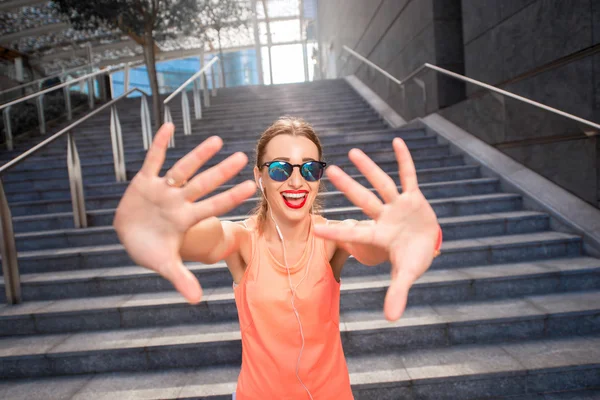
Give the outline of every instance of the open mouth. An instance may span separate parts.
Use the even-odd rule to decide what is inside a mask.
[[[296,209],[302,208],[306,202],[308,196],[308,192],[303,190],[304,191],[285,191],[281,193],[284,202],[289,208]]]

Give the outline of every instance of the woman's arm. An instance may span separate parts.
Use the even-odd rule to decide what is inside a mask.
[[[389,259],[388,250],[368,244],[355,243],[347,241],[340,241],[336,242],[336,246],[344,250],[355,258],[361,263],[368,266],[374,266],[386,261]],[[370,226],[376,223],[372,220],[366,220],[360,221],[352,219],[347,219],[342,221],[338,221],[330,220],[328,224],[333,225],[341,224],[343,226],[355,227],[356,226]]]
[[[189,257],[197,257],[205,262],[227,254],[227,245],[233,243],[228,238],[227,230],[215,217],[226,213],[257,192],[253,181],[247,181],[212,197],[207,195],[238,174],[247,163],[247,157],[241,153],[237,153],[196,175],[195,174],[222,146],[222,139],[215,137],[208,139],[175,163],[163,177],[158,176],[165,162],[168,143],[174,132],[174,124],[167,123],[159,129],[147,154],[142,167],[129,184],[115,211],[113,226],[128,255],[136,264],[154,271],[170,281],[179,292],[193,305],[202,299],[202,290],[197,278],[184,266],[180,253],[181,249]],[[211,250],[203,242],[208,239],[221,251]]]
[[[208,264],[212,264],[226,259],[240,248],[241,236],[245,231],[239,224],[228,221],[222,221],[215,217],[211,217],[204,220],[195,225],[186,232],[180,250],[180,255],[183,260],[190,261],[196,261]]]
[[[355,258],[361,263],[368,266],[374,266],[389,260],[389,251],[382,247],[376,245],[360,243],[356,243],[347,241],[337,242],[337,246],[342,248]],[[333,225],[340,223],[344,225],[354,226],[358,227],[375,226],[377,223],[373,220],[363,220],[359,221],[351,219],[349,219],[342,221],[330,221],[329,223]],[[437,243],[434,252],[438,253],[442,243],[442,235],[441,228],[439,226]]]

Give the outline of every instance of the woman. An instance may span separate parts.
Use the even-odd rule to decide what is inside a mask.
[[[312,127],[300,119],[284,118],[277,121],[263,133],[258,142],[253,181],[246,181],[214,196],[195,203],[234,176],[247,164],[244,153],[235,154],[194,177],[195,172],[222,147],[219,137],[209,138],[180,160],[161,178],[158,174],[164,161],[168,140],[175,130],[172,124],[164,124],[157,134],[140,171],[132,180],[116,211],[114,225],[121,241],[134,261],[161,274],[193,305],[200,301],[203,292],[196,278],[183,266],[182,259],[212,264],[224,259],[233,279],[233,287],[242,335],[242,366],[234,399],[352,399],[348,372],[341,344],[339,325],[340,277],[344,263],[351,254],[364,265],[376,265],[390,259],[392,280],[385,299],[384,312],[388,321],[398,320],[405,309],[409,288],[428,268],[441,247],[442,234],[435,213],[418,188],[415,167],[405,143],[399,138],[394,139],[393,146],[399,165],[403,193],[399,195],[395,182],[361,151],[353,148],[348,156],[379,193],[385,202],[333,165],[326,170],[332,183],[372,219],[367,221],[329,221],[317,214],[315,202],[324,168],[321,144]],[[221,221],[215,217],[230,210],[255,193],[258,185],[262,198],[255,214],[242,222]]]

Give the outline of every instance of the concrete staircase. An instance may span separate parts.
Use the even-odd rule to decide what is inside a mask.
[[[347,159],[348,149],[359,146],[398,182],[391,140],[397,135],[407,142],[416,165],[420,186],[435,210],[444,233],[442,254],[411,290],[407,312],[397,323],[388,323],[383,317],[382,306],[389,279],[389,265],[367,268],[349,259],[342,276],[340,329],[356,399],[600,399],[600,260],[584,254],[580,236],[550,230],[550,214],[524,209],[522,195],[500,191],[499,179],[482,176],[479,165],[466,164],[462,155],[454,155],[433,136],[418,128],[391,129],[342,79],[305,84],[227,89],[220,91],[201,121],[193,121],[193,136],[183,137],[180,109],[175,108],[176,148],[170,150],[163,172],[204,138],[218,133],[226,146],[213,163],[236,150],[246,151],[251,159],[257,137],[275,118],[285,114],[304,117],[317,128],[325,147],[325,159],[354,175],[359,174]],[[4,180],[15,227],[24,302],[20,306],[0,305],[0,399],[166,399],[183,398],[228,399],[234,391],[241,361],[241,341],[230,276],[224,264],[187,263],[205,288],[203,302],[190,306],[163,278],[131,262],[111,226],[115,208],[127,185],[115,183],[106,113],[88,121],[78,134],[90,228],[73,230],[64,140],[10,172]],[[131,99],[119,106],[129,178],[139,170],[145,155],[139,123],[139,100]],[[324,195],[327,219],[366,218],[325,179],[328,191]],[[253,198],[224,218],[241,220],[257,201]],[[1,155],[3,163],[20,153],[23,148]],[[250,165],[233,181],[241,181],[251,176]]]

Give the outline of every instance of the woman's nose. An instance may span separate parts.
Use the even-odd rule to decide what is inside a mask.
[[[302,181],[303,179],[298,168],[294,168],[291,176],[289,180],[288,180],[291,187],[297,188],[301,187],[303,183]]]

